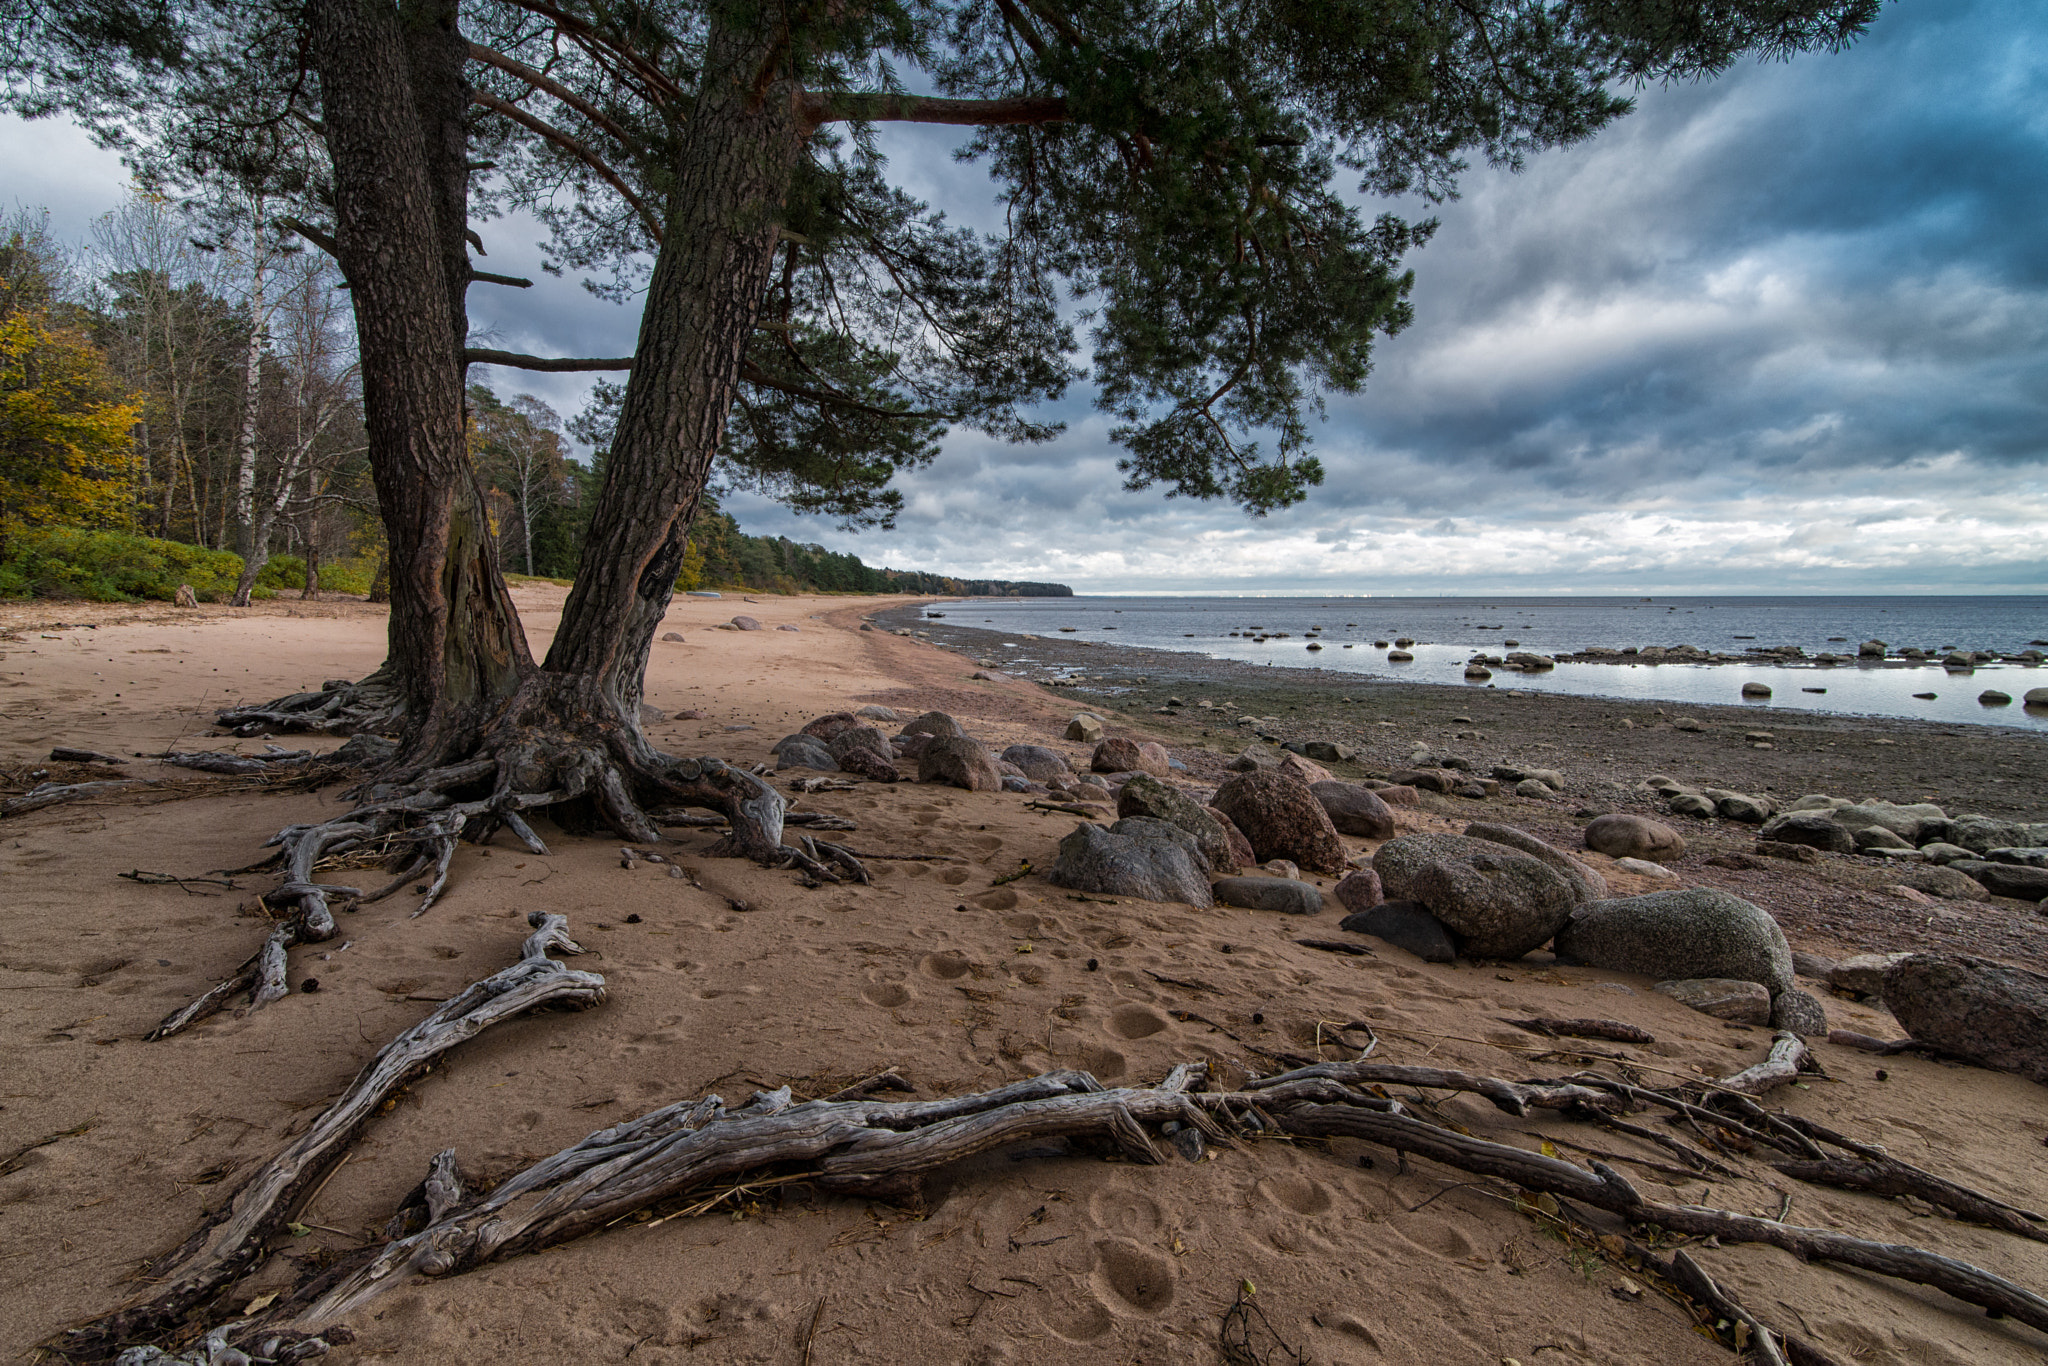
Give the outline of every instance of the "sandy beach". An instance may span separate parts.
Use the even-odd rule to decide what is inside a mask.
[[[209,877],[256,862],[273,831],[336,811],[340,791],[122,794],[0,820],[0,1022],[11,1056],[0,1098],[0,1354],[9,1360],[140,1293],[147,1264],[178,1245],[249,1171],[315,1118],[384,1042],[463,987],[515,960],[532,910],[563,914],[609,992],[600,1008],[511,1020],[449,1054],[375,1119],[269,1259],[227,1294],[238,1304],[287,1289],[378,1233],[444,1147],[476,1178],[501,1178],[603,1127],[677,1100],[786,1086],[815,1098],[893,1066],[927,1099],[1076,1067],[1111,1085],[1154,1082],[1178,1062],[1205,1061],[1222,1087],[1305,1060],[1357,1057],[1360,1021],[1381,1038],[1375,1058],[1523,1079],[1562,1077],[1619,1053],[1653,1083],[1727,1075],[1764,1059],[1771,1032],[1695,1014],[1631,975],[1549,962],[1430,964],[1375,939],[1351,957],[1296,942],[1337,935],[1335,901],[1316,919],[1074,895],[1043,878],[1075,816],[1031,808],[1031,795],[868,783],[793,801],[851,819],[874,885],[803,888],[792,873],[703,856],[714,836],[684,831],[661,849],[687,876],[621,859],[619,841],[543,831],[550,854],[463,845],[445,898],[417,919],[405,895],[343,915],[335,940],[292,951],[293,995],[244,1018],[227,1011],[170,1040],[142,1041],[160,1017],[232,971],[264,936],[256,898],[276,877],[144,886],[120,873]],[[1252,1142],[1150,1167],[1089,1152],[992,1152],[941,1172],[915,1208],[821,1194],[799,1181],[741,1192],[695,1216],[628,1221],[555,1249],[391,1292],[357,1320],[334,1361],[715,1363],[1222,1362],[1222,1320],[1247,1281],[1266,1325],[1265,1360],[1334,1363],[1730,1362],[1681,1305],[1588,1243],[1517,1210],[1507,1187],[1354,1140]],[[1089,746],[1061,738],[1075,710],[1101,712],[1114,734],[1163,741],[1191,787],[1214,786],[1250,734],[1194,714],[1197,697],[1276,717],[1270,733],[1354,745],[1347,778],[1390,769],[1419,741],[1566,772],[1556,800],[1434,796],[1396,811],[1404,832],[1506,821],[1581,853],[1621,895],[1664,887],[1577,849],[1583,810],[1637,810],[1647,774],[1787,795],[1820,791],[2044,820],[2048,746],[2021,734],[1839,718],[1774,719],[1772,749],[1751,748],[1754,713],[1692,709],[1706,729],[1682,733],[1642,704],[1241,676],[1090,646],[1106,685],[1095,692],[975,675],[971,633],[922,641],[860,626],[910,599],[678,598],[647,674],[657,745],[752,766],[809,718],[866,704],[948,712],[988,745],[1046,744],[1085,768]],[[0,604],[0,769],[5,795],[98,773],[46,762],[53,744],[112,752],[138,777],[191,776],[134,756],[214,747],[213,709],[369,673],[383,657],[383,610],[348,600],[196,608]],[[1883,1058],[1817,1041],[1823,1072],[1771,1094],[1777,1104],[2018,1206],[2048,1209],[2048,1093],[2022,1078],[1908,1054]],[[1689,1176],[1663,1147],[1543,1111],[1512,1117],[1469,1095],[1399,1096],[1465,1133],[1620,1165],[1647,1195],[1917,1245],[2048,1291],[2048,1244],[1950,1218],[1927,1205],[1793,1181],[1757,1157],[1729,1157],[1737,1176]],[[1795,949],[1831,956],[1935,945],[2045,968],[2048,920],[2020,901],[1925,904],[1868,859],[1736,866],[1753,828],[1690,822],[1677,885],[1721,885],[1772,912]],[[1688,1249],[1745,1307],[1845,1362],[2039,1362],[2048,1336],[1921,1288],[1808,1263],[1764,1246]],[[1525,1016],[1611,1018],[1651,1032],[1656,1043],[1583,1049],[1504,1024]],[[1902,1032],[1883,1010],[1808,982],[1836,1027],[1884,1037]],[[514,589],[536,656],[544,651],[565,591],[533,583]],[[716,630],[741,611],[770,630]]]

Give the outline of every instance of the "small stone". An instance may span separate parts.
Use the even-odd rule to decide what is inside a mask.
[[[758,631],[762,629],[760,622],[750,616],[741,615],[732,618],[730,624],[736,629],[742,631]]]
[[[1277,858],[1265,861],[1260,867],[1272,877],[1289,880],[1300,880],[1300,868],[1290,860]]]
[[[895,709],[879,704],[869,704],[861,707],[853,714],[860,718],[892,723],[899,722],[904,718]]]
[[[1831,986],[1859,997],[1877,997],[1881,995],[1884,975],[1893,966],[1912,955],[1904,952],[1853,955],[1835,964],[1826,978]]]
[[[920,734],[959,738],[966,738],[966,732],[956,719],[945,712],[934,710],[922,714],[905,724],[899,734],[906,737]]]
[[[1789,811],[1774,817],[1763,825],[1758,834],[1759,841],[1803,845],[1829,852],[1844,853],[1853,852],[1855,845],[1853,834],[1830,815],[1815,811]]]
[[[1767,1025],[1771,1018],[1772,998],[1768,990],[1760,984],[1746,980],[1713,978],[1668,980],[1654,984],[1653,990],[1702,1013],[1734,1022],[1756,1025]]]
[[[1333,894],[1348,913],[1368,910],[1384,901],[1381,883],[1377,873],[1369,868],[1363,868],[1349,874],[1338,883]]]
[[[1773,694],[1772,690],[1768,685],[1753,681],[1745,683],[1741,686],[1740,692],[1743,697],[1756,698],[1770,698]]]
[[[1755,852],[1762,856],[1806,863],[1819,863],[1821,853],[1811,846],[1759,839],[1754,846]]]
[[[1918,868],[1907,873],[1900,879],[1905,886],[1938,898],[1957,901],[1978,902],[1988,900],[1991,894],[1985,886],[1966,874],[1951,867],[1937,865]]]
[[[1079,713],[1070,719],[1065,731],[1065,738],[1070,741],[1089,742],[1100,741],[1103,737],[1103,724],[1100,718],[1088,713]]]
[[[680,643],[685,643],[685,637],[681,633],[671,631],[663,634],[661,638],[663,642]]]
[[[1244,876],[1223,878],[1214,883],[1211,890],[1217,901],[1235,907],[1297,915],[1315,915],[1321,912],[1323,905],[1322,893],[1306,883],[1285,878]]]
[[[1457,950],[1449,931],[1427,908],[1414,901],[1392,901],[1346,915],[1339,925],[1341,930],[1376,937],[1427,962],[1450,963],[1457,957]]]
[[[1615,867],[1619,870],[1639,876],[1661,881],[1678,881],[1678,875],[1662,865],[1645,860],[1625,857],[1615,860]]]

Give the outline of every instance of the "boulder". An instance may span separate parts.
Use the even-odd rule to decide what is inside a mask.
[[[1539,782],[1554,791],[1562,792],[1565,786],[1565,777],[1560,771],[1553,769],[1536,768],[1524,770],[1520,775],[1520,780]]]
[[[1973,851],[1945,842],[1935,842],[1921,846],[1919,851],[1928,862],[1939,865],[1944,865],[1977,858]]]
[[[941,711],[933,710],[922,714],[905,724],[899,734],[906,736],[921,734],[946,737],[964,738],[966,733],[955,718]]]
[[[1774,1030],[1788,1031],[1805,1038],[1825,1038],[1829,1031],[1829,1022],[1822,1002],[1803,990],[1795,988],[1781,993],[1772,1000],[1769,1023]]]
[[[1066,728],[1064,735],[1067,740],[1088,743],[1099,741],[1103,736],[1103,724],[1100,718],[1088,713],[1080,713],[1071,718]]]
[[[1336,885],[1333,894],[1346,912],[1364,911],[1381,904],[1384,899],[1379,877],[1372,869],[1366,868],[1351,872]]]
[[[2048,867],[2048,847],[2021,847],[2017,848],[1995,848],[1986,852],[1986,860],[1993,862],[2039,868]]]
[[[1776,922],[1757,906],[1720,889],[1697,887],[1594,902],[1578,907],[1556,937],[1558,958],[1610,970],[1639,973],[1665,980],[1716,977],[1758,982],[1774,995],[1793,986],[1790,950]]]
[[[1060,842],[1057,860],[1047,879],[1055,885],[1084,893],[1124,896],[1153,901],[1172,901],[1207,908],[1215,902],[1194,850],[1149,828],[1156,823],[1147,822],[1140,828],[1123,832],[1084,822]]]
[[[1795,974],[1817,981],[1827,981],[1837,961],[1824,956],[1794,949],[1792,953]]]
[[[1983,884],[1952,867],[1935,865],[1917,868],[1903,874],[1900,879],[1903,885],[1933,896],[1956,901],[1985,901],[1991,894]]]
[[[1323,893],[1304,882],[1272,877],[1240,876],[1220,879],[1212,885],[1212,893],[1220,903],[1236,907],[1297,915],[1317,915],[1323,908]]]
[[[1667,801],[1667,809],[1671,814],[1703,819],[1710,818],[1718,814],[1718,806],[1714,800],[1701,793],[1682,791],[1671,795]]]
[[[1246,745],[1244,750],[1226,765],[1233,772],[1252,772],[1278,767],[1278,761],[1269,750],[1258,744]]]
[[[1534,779],[1524,779],[1517,782],[1514,791],[1517,796],[1530,799],[1547,799],[1553,795],[1553,791],[1546,784]]]
[[[1878,997],[1882,995],[1884,974],[1894,965],[1912,955],[1903,952],[1852,955],[1834,964],[1826,976],[1829,984],[1835,988],[1859,997]]]
[[[1258,866],[1273,877],[1296,881],[1300,880],[1300,869],[1293,861],[1283,858],[1274,858],[1266,861]]]
[[[1822,794],[1810,794],[1801,797],[1783,809],[1790,812],[1813,811],[1830,812],[1852,804],[1848,799],[1833,797]]]
[[[1882,993],[1888,1008],[1913,1038],[1948,1054],[2048,1085],[2048,976],[2014,966],[1955,953],[1913,954],[1886,971]]]
[[[1025,776],[1041,782],[1063,779],[1071,775],[1072,769],[1065,756],[1047,747],[1027,744],[1014,744],[1002,751],[1001,759],[1012,764]]]
[[[1137,741],[1120,738],[1109,738],[1099,742],[1091,753],[1089,768],[1098,773],[1113,773],[1145,771]]]
[[[1448,794],[1454,786],[1454,777],[1442,771],[1431,769],[1407,769],[1394,772],[1391,777],[1396,785],[1409,787],[1413,790]]]
[[[1946,813],[1938,806],[1931,804],[1894,805],[1886,802],[1864,802],[1839,807],[1832,814],[1833,819],[1853,833],[1868,828],[1881,828],[1897,835],[1908,842],[1908,847],[1918,844],[1921,830],[1929,821],[1947,821]]]
[[[1575,903],[1604,899],[1610,894],[1606,881],[1597,871],[1533,835],[1514,827],[1490,822],[1475,822],[1468,825],[1463,833],[1468,837],[1496,843],[1536,858],[1560,874],[1572,888]]]
[[[942,782],[971,791],[998,791],[1002,789],[1002,776],[985,747],[973,739],[961,736],[935,735],[918,756],[918,782]]]
[[[1396,832],[1393,816],[1386,804],[1370,790],[1354,784],[1337,781],[1311,783],[1310,789],[1339,833],[1377,840],[1391,839]]]
[[[1982,856],[1993,848],[2023,846],[2034,843],[2026,825],[1997,820],[1979,815],[1965,815],[1948,822],[1938,830],[1923,828],[1937,840],[1960,846]]]
[[[2039,707],[2048,708],[2048,688],[2035,688],[2027,691],[2023,697],[2023,705],[2027,707]],[[181,602],[181,605],[188,605]]]
[[[1744,823],[1762,825],[1772,816],[1772,804],[1768,799],[1749,794],[1730,793],[1719,798],[1716,804],[1718,812],[1722,817]]]
[[[888,722],[899,722],[904,719],[901,714],[894,709],[880,704],[868,704],[857,709],[853,715],[864,719]]]
[[[1356,753],[1350,746],[1324,741],[1309,741],[1305,746],[1305,758],[1322,763],[1349,761],[1356,758]]]
[[[1203,806],[1203,811],[1215,820],[1223,831],[1228,845],[1228,857],[1217,867],[1238,867],[1251,866],[1257,862],[1257,856],[1249,841],[1229,817],[1213,806]]]
[[[841,732],[863,726],[862,720],[851,713],[843,711],[819,717],[805,724],[801,733],[826,743]]]
[[[1212,803],[1244,833],[1259,861],[1282,856],[1314,871],[1334,876],[1346,870],[1348,855],[1330,819],[1307,785],[1292,776],[1275,771],[1265,770],[1233,776],[1220,786]]]
[[[1964,872],[1976,880],[1993,896],[2038,901],[2048,896],[2048,868],[2035,867],[1974,860],[1949,865],[1954,869]]]
[[[741,615],[732,618],[730,624],[737,629],[743,631],[758,631],[762,629],[760,622],[750,616]]]
[[[1687,848],[1684,839],[1671,827],[1645,817],[1621,813],[1614,813],[1594,818],[1582,832],[1586,847],[1614,858],[1633,857],[1657,861],[1683,856]]]
[[[1883,659],[1888,648],[1887,643],[1876,639],[1871,639],[1860,644],[1857,653],[1859,658],[1866,658]]]
[[[1829,852],[1848,853],[1854,850],[1854,838],[1849,830],[1835,821],[1831,815],[1813,811],[1791,811],[1779,815],[1766,822],[1758,833],[1759,840],[1777,843],[1801,845]]]
[[[1281,758],[1278,765],[1279,771],[1294,777],[1306,785],[1312,786],[1318,783],[1336,781],[1334,775],[1314,761],[1297,753],[1288,753]]]
[[[1415,787],[1400,784],[1382,783],[1370,788],[1380,800],[1390,806],[1417,807],[1419,803],[1419,792]]]
[[[1138,745],[1140,760],[1139,768],[1143,771],[1158,776],[1163,776],[1169,772],[1173,766],[1171,756],[1164,746],[1156,742],[1146,741]]]
[[[1191,797],[1149,775],[1140,773],[1127,781],[1118,794],[1116,813],[1123,818],[1144,817],[1165,821],[1192,836],[1207,862],[1214,870],[1233,869],[1241,865],[1233,853],[1228,837],[1221,824]]]
[[[1652,990],[1676,1000],[1694,1010],[1728,1021],[1756,1025],[1768,1024],[1772,1010],[1772,996],[1762,985],[1748,980],[1716,978],[1668,980],[1656,983]]]
[[[838,733],[826,745],[840,770],[881,782],[896,782],[901,776],[895,765],[893,751],[885,737],[872,727],[858,726]]]
[[[1448,930],[1424,907],[1414,901],[1391,901],[1346,915],[1338,924],[1341,930],[1379,938],[1428,962],[1449,963],[1456,958],[1456,947]]]
[[[1574,890],[1562,875],[1538,859],[1492,841],[1451,835],[1413,834],[1390,841],[1376,852],[1373,865],[1388,896],[1419,902],[1458,937],[1460,948],[1474,957],[1517,958],[1547,942],[1567,920],[1575,903]]]
[[[672,632],[665,632],[661,637],[661,641],[671,643],[681,643],[685,642],[685,636],[680,633],[671,631]]]
[[[808,736],[797,735],[788,738],[776,748],[778,759],[777,770],[800,768],[829,772],[839,771],[841,765],[825,746]]]

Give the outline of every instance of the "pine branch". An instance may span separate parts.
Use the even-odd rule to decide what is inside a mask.
[[[1066,122],[1070,117],[1064,96],[1027,96],[990,100],[978,100],[862,93],[823,94],[808,92],[800,97],[804,114],[814,126],[843,121],[893,121],[968,126],[1040,125]]]
[[[509,101],[480,90],[471,90],[471,101],[518,123],[581,160],[616,191],[636,212],[653,241],[658,245],[664,239],[659,223],[646,204],[630,189],[622,178],[588,145],[567,132],[550,124]]]
[[[472,58],[498,68],[552,97],[580,114],[624,146],[634,146],[634,141],[624,129],[585,98],[536,69],[508,55],[471,41],[469,51]]]

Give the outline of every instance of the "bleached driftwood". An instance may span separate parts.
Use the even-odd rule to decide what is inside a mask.
[[[548,956],[552,950],[571,955],[584,951],[568,936],[566,916],[532,914],[534,929],[515,964],[472,984],[385,1046],[358,1074],[342,1097],[281,1153],[253,1174],[207,1224],[155,1270],[151,1297],[65,1336],[64,1351],[116,1346],[165,1331],[182,1321],[188,1311],[252,1267],[269,1239],[289,1220],[295,1202],[313,1188],[387,1096],[438,1057],[494,1024],[548,1003],[587,1008],[604,1000],[604,978],[572,969]]]

